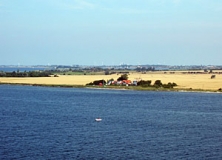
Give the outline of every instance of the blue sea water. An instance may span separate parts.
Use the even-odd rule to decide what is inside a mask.
[[[0,85],[0,159],[91,159],[198,159],[222,159],[222,94],[206,93],[170,92],[156,92],[117,90],[99,90],[89,89],[59,88],[24,86]],[[102,118],[101,123],[94,120],[98,117]]]

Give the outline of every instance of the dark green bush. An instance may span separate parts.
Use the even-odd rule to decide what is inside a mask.
[[[159,87],[163,86],[162,85],[162,84],[161,80],[156,80],[154,84],[154,86]]]
[[[142,80],[137,83],[138,86],[149,87],[150,86],[152,81],[150,80],[144,81],[146,80]]]

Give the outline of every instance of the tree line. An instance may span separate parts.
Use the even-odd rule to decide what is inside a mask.
[[[33,71],[25,72],[27,71],[22,72],[16,71],[18,72],[12,71],[14,72],[6,72],[0,71],[0,77],[51,77],[49,76],[53,74],[49,71]]]
[[[151,83],[153,82],[150,80],[141,80],[137,82],[137,86],[146,87],[150,87],[161,88],[159,87],[166,88],[175,88],[173,87],[177,86],[177,84],[173,82],[174,83],[168,82],[170,83],[164,84],[160,81],[162,80],[156,80],[153,85]],[[108,84],[109,81],[114,81],[114,79],[109,79],[111,80],[107,80],[107,82],[104,80],[96,80],[85,85],[104,85]],[[126,74],[124,74],[120,76],[117,80],[118,81],[128,80],[128,75]],[[118,84],[113,84],[116,85]],[[133,85],[135,84],[130,84]],[[112,85],[111,83],[110,85]]]

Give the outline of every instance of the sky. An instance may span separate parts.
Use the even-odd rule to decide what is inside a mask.
[[[101,65],[114,65],[125,64],[138,65],[142,64],[181,65],[222,65],[222,0],[18,0],[0,0],[0,65]]]

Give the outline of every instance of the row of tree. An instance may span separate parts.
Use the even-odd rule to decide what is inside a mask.
[[[52,73],[49,71],[31,71],[27,72],[25,71],[26,72],[22,72],[16,71],[18,72],[12,71],[14,72],[0,72],[0,77],[49,77]]]
[[[168,82],[170,83],[164,84],[160,81],[162,80],[156,80],[152,86],[151,83],[152,81],[151,80],[147,80],[147,81],[142,80],[138,82],[137,85],[144,87],[153,87],[151,86],[156,87],[171,88],[175,87],[176,85],[177,87],[177,84],[173,82],[174,83]]]

